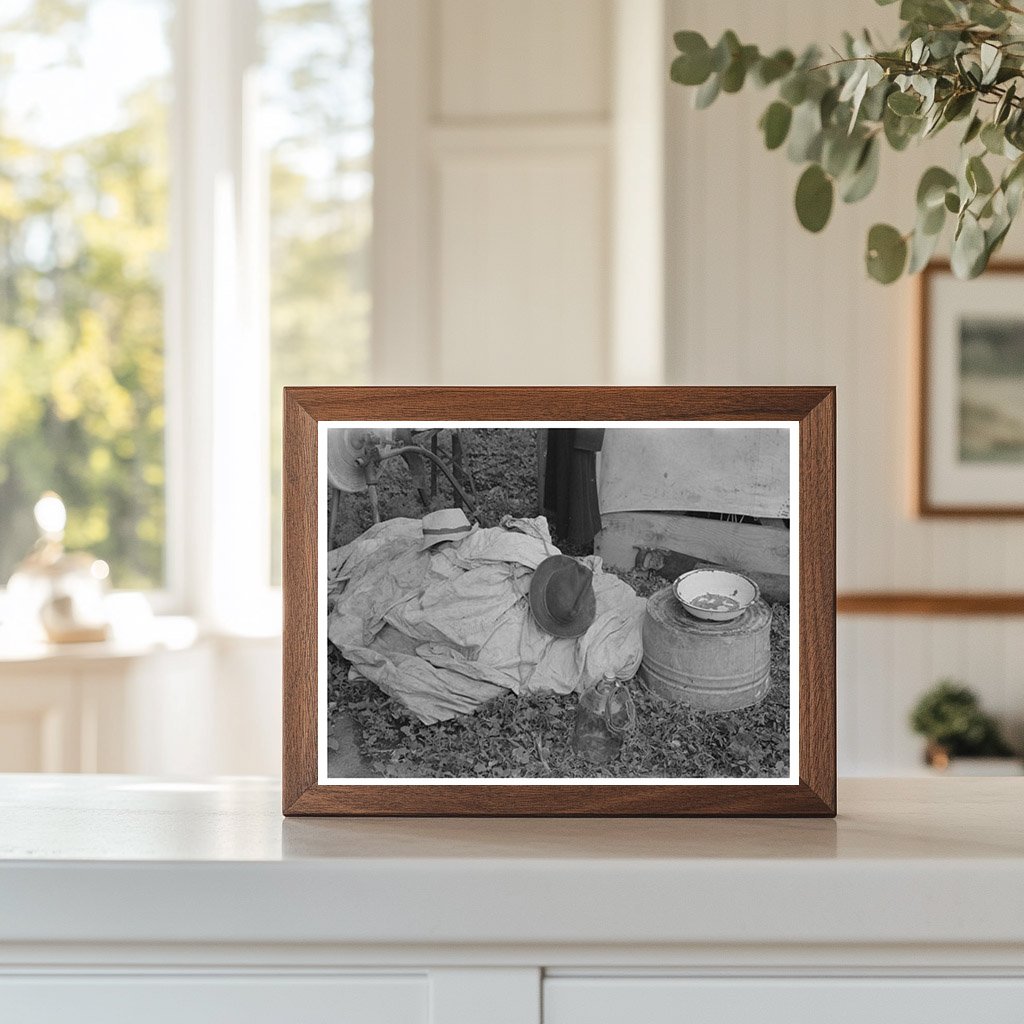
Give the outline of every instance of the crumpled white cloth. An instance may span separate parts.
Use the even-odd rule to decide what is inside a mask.
[[[472,710],[503,692],[579,692],[607,675],[626,680],[634,675],[642,658],[641,626],[646,602],[616,576],[603,572],[600,558],[592,556],[580,560],[594,571],[596,619],[584,635],[576,639],[551,637],[534,622],[527,598],[532,571],[548,556],[561,553],[552,542],[545,517],[518,519],[507,517],[498,528],[475,528],[458,542],[446,542],[421,552],[421,520],[398,518],[375,525],[351,543],[328,553],[328,636],[351,664],[354,672],[371,680],[428,725]]]

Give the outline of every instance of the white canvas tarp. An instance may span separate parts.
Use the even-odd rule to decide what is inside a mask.
[[[599,501],[601,512],[655,511],[727,513],[769,518],[786,518],[790,515],[789,430],[772,428],[610,428],[606,430],[599,464]]]
[[[396,518],[377,525],[346,546],[328,553],[328,635],[357,673],[371,680],[427,724],[471,712],[480,704],[505,692],[577,692],[606,676],[625,679],[634,676],[642,655],[640,630],[646,602],[616,576],[603,572],[599,557],[580,559],[595,572],[596,620],[581,638],[556,638],[540,629],[530,613],[527,596],[533,571],[547,557],[560,552],[552,543],[545,518],[505,520],[500,528],[474,529],[458,543],[445,543],[422,552],[421,520]]]

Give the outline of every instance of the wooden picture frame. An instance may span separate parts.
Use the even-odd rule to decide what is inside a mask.
[[[916,383],[917,397],[913,503],[913,511],[921,518],[1003,518],[1024,516],[1024,502],[997,496],[1009,485],[1019,493],[1024,490],[1024,459],[1016,465],[986,461],[983,453],[966,460],[963,454],[971,426],[964,418],[964,369],[958,364],[962,356],[954,347],[968,343],[964,334],[971,318],[996,320],[1010,315],[1024,338],[1024,313],[1018,313],[1020,288],[1024,285],[1024,261],[1000,261],[991,263],[982,277],[971,281],[956,280],[947,261],[934,261],[919,274],[917,296]],[[959,341],[953,337],[952,316],[960,316]],[[957,441],[953,431],[958,431],[960,456],[956,454]],[[1006,294],[1000,310],[998,295]],[[958,392],[953,378],[961,385]]]
[[[284,603],[283,720],[283,812],[287,815],[403,816],[832,816],[836,815],[835,630],[835,389],[830,387],[483,388],[307,387],[284,389],[283,599]],[[716,427],[787,427],[793,440],[795,473],[794,546],[800,552],[793,583],[798,586],[794,651],[799,669],[790,692],[795,761],[786,780],[754,779],[750,783],[718,780],[660,780],[662,785],[624,779],[596,785],[586,780],[546,780],[547,784],[456,780],[424,786],[393,780],[324,783],[320,774],[318,676],[328,645],[321,631],[321,611],[326,618],[326,596],[321,588],[320,543],[326,532],[326,496],[322,492],[321,426],[391,422],[426,424],[437,422],[495,424],[590,424]]]

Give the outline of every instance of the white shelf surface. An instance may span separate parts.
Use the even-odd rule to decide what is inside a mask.
[[[364,948],[661,947],[766,944],[774,946],[873,944],[1024,949],[1024,782],[1014,779],[848,780],[840,784],[838,820],[569,819],[283,819],[276,782],[244,779],[181,781],[109,776],[0,776],[0,943],[323,943]]]

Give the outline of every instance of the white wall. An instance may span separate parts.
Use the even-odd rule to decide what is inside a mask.
[[[375,6],[376,78],[374,377],[380,383],[509,384],[592,384],[624,379],[653,380],[660,371],[662,332],[660,292],[625,287],[629,278],[645,261],[660,278],[661,193],[620,188],[637,164],[660,175],[662,6],[657,0],[380,0]],[[632,318],[629,342],[643,349],[627,362],[620,357],[624,313]],[[624,36],[643,58],[637,66],[617,59],[616,46]],[[632,239],[629,265],[616,266],[616,242],[625,235]],[[629,31],[616,31],[625,16]]]
[[[924,167],[943,158],[951,140],[940,138],[904,154],[884,153],[879,191],[857,206],[839,204],[826,231],[813,237],[797,225],[791,197],[800,170],[779,151],[766,153],[755,123],[771,97],[758,89],[719,98],[708,111],[692,110],[692,92],[667,85],[666,215],[667,372],[670,384],[836,384],[839,390],[839,590],[1020,591],[1024,585],[1024,525],[1019,521],[920,521],[909,513],[913,285],[908,280],[885,289],[866,278],[861,257],[868,226],[883,219],[910,228],[917,180]],[[1018,731],[1024,719],[1024,623],[1022,619],[839,618],[839,715],[840,771],[846,774],[896,774],[915,767],[920,745],[906,727],[907,712],[920,692],[942,676],[960,677],[976,688],[991,708],[1007,716]],[[750,0],[668,0],[668,29],[693,28],[716,40],[725,27],[765,48],[837,41],[843,28],[886,26],[876,38],[894,39],[895,8],[880,9],[868,0],[776,0],[771,4]],[[1007,240],[1006,255],[1024,253],[1024,239],[1019,228]]]

